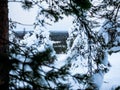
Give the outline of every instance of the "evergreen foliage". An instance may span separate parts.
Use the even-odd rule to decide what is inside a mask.
[[[26,89],[31,90],[36,90],[45,89],[48,87],[44,87],[44,78],[46,73],[42,67],[43,66],[47,66],[55,60],[55,55],[53,54],[52,47],[48,47],[50,46],[46,43],[46,48],[42,52],[38,50],[38,46],[37,48],[36,45],[41,45],[45,44],[44,39],[46,40],[45,37],[37,38],[44,35],[40,34],[33,34],[28,37],[30,37],[34,35],[37,36],[33,41],[36,40],[37,42],[32,43],[31,45],[27,47],[27,43],[25,41],[25,44],[23,39],[23,41],[18,39],[19,38],[14,38],[14,33],[11,33],[11,38],[10,38],[12,42],[9,43],[11,43],[10,48],[10,59],[12,66],[11,65],[10,80],[10,90],[14,90],[12,89],[18,90],[22,90]],[[37,43],[38,41],[38,44]]]
[[[74,6],[79,7],[86,10],[89,9],[90,9],[91,5],[90,1],[88,0],[72,0],[76,5]]]
[[[120,38],[118,34],[119,30],[118,28],[120,28],[119,23],[120,23],[118,15],[120,14],[119,12],[120,4],[119,6],[120,1],[118,0],[101,0],[98,5],[91,4],[93,3],[88,0],[55,0],[49,1],[51,0],[29,1],[25,0],[23,4],[24,8],[29,8],[33,5],[35,5],[39,6],[39,11],[36,19],[37,19],[35,23],[34,24],[36,28],[38,25],[43,27],[46,23],[46,20],[51,20],[49,21],[57,22],[58,20],[63,18],[63,15],[69,16],[69,15],[74,17],[73,26],[69,34],[69,37],[67,41],[68,43],[68,49],[66,61],[64,65],[58,68],[58,67],[54,65],[55,60],[56,60],[54,51],[52,46],[48,41],[50,40],[42,33],[45,31],[40,30],[40,32],[36,34],[36,30],[32,35],[33,35],[35,40],[33,41],[31,45],[29,45],[25,42],[21,43],[21,40],[15,38],[13,35],[10,44],[10,53],[9,57],[12,65],[11,67],[10,78],[10,89],[13,90],[13,89],[18,90],[24,89],[35,90],[53,90],[51,89],[59,90],[63,89],[64,90],[84,89],[88,90],[90,89],[95,90],[93,89],[98,90],[100,87],[103,80],[104,74],[108,72],[110,67],[110,64],[107,58],[108,54],[110,53],[111,54],[120,51],[119,49],[114,49],[112,48],[119,47],[120,43],[119,38]],[[92,18],[97,18],[95,17],[100,17],[101,19],[105,19],[105,21],[101,26],[99,21],[100,20],[96,21]],[[29,35],[24,38],[27,41],[28,38],[32,38]],[[46,5],[44,8],[42,5],[44,2]],[[43,46],[44,50],[39,49]],[[98,27],[101,27],[101,29],[97,30]],[[99,80],[99,83],[96,82],[96,80]],[[42,18],[40,18],[44,16],[46,17]],[[45,68],[50,68],[46,70]],[[111,7],[111,9],[108,8]]]
[[[33,5],[31,1],[25,0],[26,1],[22,2],[22,5],[23,9],[28,9],[32,8],[32,4]]]

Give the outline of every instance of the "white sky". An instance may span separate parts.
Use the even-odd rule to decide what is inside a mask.
[[[30,11],[26,10],[25,10],[22,8],[20,3],[13,3],[15,2],[11,3],[13,2],[9,3],[9,19],[10,17],[13,21],[17,21],[21,23],[28,24],[33,24],[35,20],[35,16],[37,15],[37,7],[35,7],[29,10]],[[72,19],[67,17],[65,19],[61,20],[57,23],[56,23],[51,26],[46,27],[50,30],[69,30],[71,25],[72,25]],[[16,30],[23,30],[24,27],[20,25],[18,25]],[[32,29],[33,31],[33,27],[27,26],[26,29],[31,30]]]

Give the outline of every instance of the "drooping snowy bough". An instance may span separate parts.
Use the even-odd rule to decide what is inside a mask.
[[[79,18],[79,16],[75,18],[75,19],[73,22],[74,25],[72,29],[69,34],[69,37],[67,41],[68,45],[68,49],[67,58],[65,64],[60,68],[60,73],[62,70],[63,72],[59,74],[59,76],[56,81],[56,88],[58,88],[57,85],[60,85],[60,87],[64,87],[64,89],[73,90],[82,89],[86,89],[99,90],[103,82],[104,78],[104,74],[108,72],[111,66],[111,65],[108,60],[108,54],[110,54],[115,53],[120,51],[119,44],[120,46],[120,34],[119,36],[120,30],[120,19],[119,15],[120,15],[119,11],[120,5],[119,6],[120,1],[112,0],[114,1],[101,0],[97,5],[92,7],[91,11],[88,13],[83,13]],[[55,71],[58,72],[59,72],[59,71]],[[94,1],[96,0],[92,0]],[[90,13],[90,17],[89,15]]]
[[[35,31],[32,36],[26,35],[23,41],[21,41],[20,46],[22,47],[16,46],[18,45],[11,46],[12,57],[15,58],[17,57],[18,61],[13,65],[15,70],[11,71],[11,76],[13,81],[12,83],[13,87],[11,88],[18,87],[28,87],[37,90],[45,89],[46,90],[78,90],[78,89],[82,90],[86,89],[91,90],[99,90],[103,82],[104,76],[104,74],[108,72],[111,65],[110,64],[108,60],[108,54],[111,54],[120,51],[120,19],[119,14],[120,16],[120,9],[119,11],[120,5],[120,0],[102,0],[98,2],[96,1],[98,0],[92,0],[92,6],[89,0],[83,0],[87,2],[88,2],[88,6],[85,7],[79,3],[78,4],[76,0],[64,0],[60,1],[55,0],[51,3],[47,2],[44,4],[48,4],[49,8],[45,8],[42,12],[38,15],[39,17],[42,13],[43,14],[52,21],[56,22],[64,15],[68,16],[69,15],[73,16],[74,20],[73,23],[73,27],[70,31],[69,33],[69,37],[67,41],[68,45],[68,49],[67,56],[61,65],[60,61],[50,62],[50,60],[54,59],[55,54],[53,49],[51,43],[49,43],[49,40],[44,33],[44,31]],[[89,11],[85,11],[91,8]],[[24,61],[22,61],[18,59],[22,59]],[[43,18],[42,23],[45,19]],[[84,7],[83,9],[80,7]],[[27,42],[31,41],[31,43]],[[50,17],[53,16],[54,18]],[[52,7],[49,6],[52,5]],[[14,83],[17,82],[17,84]],[[22,85],[17,85],[20,84]]]

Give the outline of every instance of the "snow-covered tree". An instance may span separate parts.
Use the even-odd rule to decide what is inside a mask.
[[[21,89],[28,89],[32,90],[33,89],[38,90],[43,88],[44,89],[48,88],[43,86],[45,81],[44,79],[46,71],[42,68],[44,67],[48,67],[50,63],[52,63],[55,59],[56,58],[54,49],[53,48],[52,44],[49,39],[49,33],[46,32],[38,29],[31,34],[28,32],[24,37],[22,40],[18,38],[16,38],[15,34],[11,32],[10,41],[11,41],[10,50],[10,60],[12,64],[10,74],[9,73],[10,79],[10,90],[16,89],[14,90]]]
[[[120,43],[119,37],[120,27],[120,18],[119,16],[120,0],[90,0],[92,1],[86,0],[12,0],[8,2],[17,2],[22,3],[22,7],[25,9],[29,9],[34,5],[38,6],[38,13],[36,16],[36,20],[34,24],[35,29],[32,34],[26,34],[23,40],[18,39],[12,35],[10,38],[10,42],[9,57],[11,65],[10,78],[10,89],[33,89],[38,90],[45,89],[47,90],[52,89],[59,90],[63,89],[65,90],[90,89],[95,90],[99,89],[103,81],[104,74],[108,72],[110,67],[110,64],[108,60],[108,54],[111,54],[120,51],[119,47]],[[49,40],[49,34],[42,28],[48,25],[52,22],[57,22],[65,16],[70,16],[74,18],[73,22],[73,26],[69,33],[69,37],[67,41],[68,45],[68,49],[67,56],[63,64],[59,66],[59,61],[56,60],[55,55],[54,48],[53,50],[52,44]],[[11,20],[9,24],[14,26],[15,25]],[[10,29],[14,28],[10,25]],[[41,27],[38,30],[37,27]],[[21,24],[16,22],[14,23]]]
[[[68,45],[68,49],[67,58],[64,65],[59,69],[61,70],[54,70],[48,72],[48,75],[52,73],[53,74],[58,75],[55,73],[60,73],[57,79],[56,77],[54,82],[56,86],[54,86],[58,89],[62,88],[70,90],[85,89],[99,90],[103,82],[104,76],[104,74],[108,72],[111,65],[108,60],[108,54],[111,54],[119,51],[119,31],[120,27],[119,22],[119,13],[120,1],[118,0],[102,0],[97,2],[96,0],[92,0],[92,5],[91,9],[87,12],[83,9],[78,10],[79,8],[80,7],[76,7],[76,12],[78,13],[72,13],[74,17],[73,26],[72,30],[69,33],[69,37],[67,41]],[[54,75],[50,77],[54,79]],[[58,88],[57,85],[60,85]],[[62,73],[60,72],[63,71]]]
[[[82,11],[82,7],[84,11],[85,10],[89,9],[91,5],[91,3],[87,0],[80,2],[68,0],[58,1],[57,0],[53,1],[46,0],[36,1],[32,0],[32,1],[25,0],[25,1],[14,1],[19,2],[23,4],[22,8],[23,7],[25,9],[29,9],[32,5],[36,5],[39,7],[39,11],[37,16],[36,17],[36,21],[34,24],[35,28],[38,26],[42,26],[40,27],[39,31],[37,30],[38,31],[35,30],[33,34],[30,36],[27,34],[22,41],[17,39],[16,41],[16,38],[12,36],[11,41],[10,43],[12,44],[10,47],[10,58],[12,65],[12,69],[10,73],[10,89],[18,89],[23,88],[23,89],[27,88],[36,89],[54,89],[52,88],[60,89],[63,87],[67,88],[66,87],[62,85],[64,84],[59,82],[59,78],[57,77],[66,77],[66,74],[69,74],[63,71],[66,70],[64,68],[60,68],[54,67],[54,64],[50,64],[52,60],[53,62],[54,60],[54,52],[52,47],[50,43],[49,42],[48,37],[44,34],[46,34],[41,28],[45,26],[45,24],[49,24],[50,21],[56,22],[60,19],[62,19],[64,15],[79,15],[81,16]],[[43,68],[48,68],[51,70],[47,71]],[[27,43],[30,39],[31,43]],[[15,41],[15,43],[12,43],[12,41]],[[45,21],[48,20],[48,22]],[[66,85],[69,86],[69,85],[70,84]],[[14,27],[14,22],[13,25]],[[77,9],[76,7],[77,5]],[[79,11],[80,9],[80,13]]]
[[[76,81],[78,82],[78,87],[77,89],[81,88],[82,89],[100,89],[100,87],[103,81],[105,72],[108,72],[110,66],[111,66],[108,60],[108,54],[111,54],[119,51],[120,50],[119,45],[119,37],[120,39],[119,32],[120,26],[119,17],[120,19],[119,14],[120,2],[119,0],[115,1],[117,0],[102,0],[98,2],[95,0],[93,0],[93,5],[89,12],[82,15],[85,17],[80,17],[75,20],[77,21],[74,21],[75,25],[71,31],[70,31],[68,40],[67,40],[69,48],[68,59],[70,66],[73,70],[71,71],[74,76],[78,76],[76,77]],[[83,83],[84,82],[83,80],[85,80],[85,86]],[[80,82],[79,83],[79,78],[81,79]],[[80,78],[83,77],[85,77],[83,79]],[[74,73],[75,71],[76,69],[76,73]],[[86,77],[87,76],[88,77],[86,80]],[[81,83],[83,86],[82,88]],[[83,75],[87,74],[85,76]],[[82,71],[81,69],[82,67]]]

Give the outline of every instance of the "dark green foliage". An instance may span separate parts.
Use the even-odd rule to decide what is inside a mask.
[[[76,8],[77,6],[82,8],[83,9],[88,10],[91,6],[91,4],[89,0],[74,0],[72,1],[76,4]]]
[[[35,79],[37,76],[38,79],[41,78],[40,73],[41,70],[39,68],[40,66],[49,64],[53,62],[55,58],[53,57],[51,57],[51,52],[53,52],[49,49],[47,49],[47,50],[42,52],[38,52],[34,55],[32,57],[30,62],[30,66],[33,72],[33,75]]]
[[[29,87],[24,87],[26,88],[20,88],[15,90],[33,90]]]
[[[49,80],[54,80],[55,78],[54,77],[58,78],[59,77],[57,71],[52,70],[47,73],[45,78]]]
[[[65,84],[58,83],[58,85],[56,89],[59,90],[69,90],[70,86]]]
[[[30,62],[34,65],[35,64],[40,64],[40,65],[45,63],[45,64],[49,63],[53,61],[53,58],[51,58],[51,51],[52,50],[48,49],[47,50],[42,52],[38,52],[34,55],[31,57],[32,62]]]
[[[89,85],[88,82],[88,78],[89,80],[90,76],[86,74],[76,74],[73,76],[77,81],[78,83],[82,83],[84,86]]]
[[[50,66],[48,65],[53,62],[55,58],[54,56],[51,56],[52,50],[49,48],[42,52],[37,51],[39,52],[34,53],[35,47],[34,50],[31,46],[31,48],[26,47],[27,49],[28,50],[23,51],[19,45],[13,45],[10,51],[10,61],[12,65],[11,64],[10,80],[10,90],[14,89],[17,90],[42,90],[39,88],[46,88],[46,86],[41,85],[44,84],[45,80],[42,78],[46,77],[42,74],[41,74],[42,72],[45,73],[43,69],[39,67],[41,67],[43,65],[48,66],[46,65]],[[16,58],[17,56],[21,56],[23,58]],[[22,85],[22,86],[18,84],[21,83]],[[32,53],[32,55],[28,54],[31,53]],[[16,49],[17,51],[17,52],[15,51]],[[20,47],[15,47],[18,46]],[[15,55],[16,57],[13,56]],[[14,51],[13,49],[14,47]]]
[[[24,2],[22,2],[23,6],[24,9],[28,9],[32,7],[33,3],[39,6],[39,10],[37,17],[38,22],[34,24],[39,26],[40,22],[44,27],[44,23],[47,23],[45,18],[46,18],[52,21],[56,22],[60,19],[62,19],[62,16],[66,15],[67,16],[71,15],[71,16],[75,17],[75,19],[72,24],[75,24],[74,28],[75,32],[76,30],[78,31],[76,36],[75,37],[73,36],[71,40],[73,40],[72,43],[73,43],[77,36],[78,35],[80,35],[81,39],[79,38],[80,43],[77,44],[75,48],[71,49],[74,54],[74,50],[77,50],[76,51],[75,55],[68,57],[67,62],[63,67],[59,68],[54,67],[51,63],[54,61],[55,57],[51,55],[52,50],[48,48],[44,51],[43,52],[39,52],[35,47],[31,47],[29,48],[24,45],[20,47],[20,46],[16,44],[11,48],[10,53],[11,54],[10,59],[12,64],[10,76],[10,89],[21,90],[25,89],[38,90],[51,90],[55,87],[55,90],[68,90],[71,88],[70,83],[73,83],[71,82],[63,83],[63,81],[68,81],[66,80],[70,78],[78,84],[80,85],[84,85],[86,89],[90,90],[91,89],[96,88],[93,83],[89,82],[88,83],[91,74],[92,77],[92,73],[97,70],[99,71],[100,70],[98,66],[102,64],[102,60],[103,60],[105,56],[103,55],[106,53],[102,52],[108,47],[105,43],[104,38],[99,38],[99,37],[92,29],[89,25],[90,24],[86,17],[86,11],[90,8],[92,7],[92,10],[89,12],[97,15],[98,11],[103,9],[106,10],[107,3],[101,3],[104,4],[99,7],[93,7],[92,6],[91,2],[88,0],[56,0],[40,0],[40,2],[37,2],[33,0],[29,1],[30,0],[24,0]],[[88,72],[87,73],[89,74],[79,74],[79,73],[72,76],[70,71],[70,74],[69,71],[72,66],[72,62],[77,61],[77,57],[81,56],[87,60],[89,60],[88,65],[89,66],[85,68],[89,68]],[[46,38],[42,36],[36,35],[36,38],[41,40],[40,41],[36,46],[40,46],[39,45],[44,43],[44,38]],[[45,2],[48,7],[46,8],[42,7],[42,2]],[[109,15],[108,13],[100,16],[106,16],[108,20],[112,16],[107,16]],[[42,66],[50,68],[50,70],[46,71],[44,70]],[[96,64],[96,68],[93,67],[92,63]],[[108,68],[104,68],[104,72],[106,72]],[[41,19],[40,15],[44,16],[41,21]],[[15,58],[19,56],[23,58]],[[21,82],[24,86],[20,86]],[[86,42],[84,44],[82,40]],[[21,47],[25,49],[21,50]],[[110,14],[113,14],[113,10],[112,12]],[[80,66],[76,66],[75,68],[76,68]],[[116,16],[117,18],[117,15],[113,15]],[[53,83],[54,85],[52,88]],[[82,43],[82,45],[79,44]],[[13,55],[14,57],[11,56]]]
[[[42,10],[42,13],[46,13],[46,17],[49,18],[53,17],[54,18],[54,22],[58,22],[59,19],[63,19],[62,18],[60,15],[60,13],[52,9],[48,10]]]
[[[81,81],[88,79],[90,77],[86,74],[77,74],[75,75],[73,76]]]
[[[78,16],[82,15],[83,11],[86,10],[90,9],[92,5],[90,1],[88,0],[69,0],[71,1],[67,0],[69,1],[63,0],[64,1],[57,0],[59,1],[54,0],[56,1],[52,0],[54,1],[49,1],[45,2],[47,3],[49,7],[46,9],[47,8],[42,8],[41,12],[37,15],[39,16],[44,14],[46,18],[47,18],[52,21],[57,22],[59,21],[57,20],[63,19],[63,15],[69,16],[69,15],[73,16],[74,15]],[[43,20],[37,20],[40,21],[45,21]],[[64,4],[61,4],[62,3]]]
[[[119,86],[114,89],[116,90],[120,90],[120,86]]]
[[[31,1],[27,0],[25,0],[22,2],[22,6],[24,9],[28,9],[32,8],[33,5]]]

